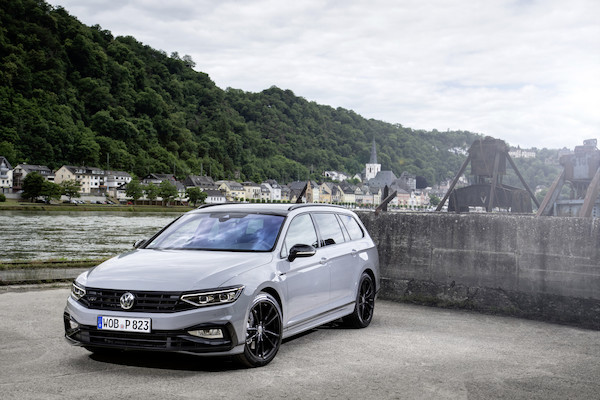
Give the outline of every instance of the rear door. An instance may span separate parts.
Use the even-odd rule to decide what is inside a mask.
[[[327,212],[313,214],[319,233],[322,247],[321,252],[321,257],[326,259],[330,275],[330,289],[329,308],[333,309],[347,305],[355,300],[355,290],[357,262],[355,250],[348,234],[343,227],[335,213]]]

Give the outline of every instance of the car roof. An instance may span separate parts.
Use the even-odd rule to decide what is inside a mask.
[[[294,210],[303,209],[324,210],[326,209],[340,211],[350,211],[343,207],[327,204],[309,203],[287,204],[259,203],[225,203],[223,204],[213,204],[203,205],[193,212],[228,212],[239,211],[251,213],[259,213],[283,215],[287,215]]]

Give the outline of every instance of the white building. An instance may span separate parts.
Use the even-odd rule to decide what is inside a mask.
[[[367,182],[371,179],[376,177],[377,173],[381,171],[381,165],[377,161],[377,157],[375,140],[373,139],[371,154],[370,158],[369,163],[366,164],[365,171],[365,182]]]
[[[281,201],[282,199],[282,187],[274,180],[267,180],[261,184],[261,189],[264,185],[265,186],[269,192],[269,199],[267,200],[274,201]]]
[[[80,193],[85,194],[103,194],[107,193],[113,196],[117,197],[117,188],[122,185],[130,182],[132,178],[128,173],[121,171],[106,171],[95,167],[75,166],[64,165],[55,172],[55,183],[59,184],[65,181],[70,180],[79,182],[81,186]]]
[[[13,175],[12,167],[6,158],[0,155],[0,193],[8,192],[12,187],[12,173]]]
[[[131,182],[132,178],[131,175],[126,172],[122,171],[116,171],[110,170],[112,171],[105,171],[104,184],[108,193],[112,196],[117,197],[117,188],[122,185]]]
[[[535,151],[531,150],[525,150],[518,148],[516,149],[511,150],[507,153],[513,158],[536,158],[536,154]]]

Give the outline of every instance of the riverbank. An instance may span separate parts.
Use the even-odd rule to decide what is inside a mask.
[[[31,285],[52,283],[65,282],[71,281],[81,273],[92,267],[98,265],[106,259],[89,259],[87,260],[47,260],[29,261],[7,262],[0,262],[0,287],[11,285]]]
[[[67,204],[63,203],[57,204],[31,203],[7,199],[7,201],[0,203],[0,211],[63,211],[73,211],[77,212],[82,211],[95,211],[102,212],[106,211],[115,212],[166,212],[183,213],[194,209],[194,207],[186,206],[172,206],[148,205],[137,205],[83,204]]]
[[[76,268],[89,268],[99,264],[109,258],[100,258],[98,259],[65,260],[36,260],[4,261],[0,261],[0,271],[6,270],[29,269],[53,269]]]

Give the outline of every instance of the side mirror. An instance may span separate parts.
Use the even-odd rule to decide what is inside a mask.
[[[289,252],[288,261],[293,262],[296,258],[303,257],[310,257],[316,254],[316,250],[312,245],[297,244],[292,247]]]
[[[141,240],[137,240],[133,245],[133,247],[137,249],[138,248],[145,244],[147,241],[147,239],[139,239]]]

